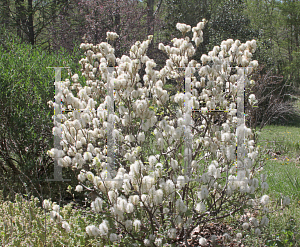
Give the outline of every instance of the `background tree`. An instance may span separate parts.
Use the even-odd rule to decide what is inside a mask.
[[[162,16],[166,23],[163,29],[163,33],[167,39],[173,38],[169,36],[172,33],[179,33],[176,29],[176,23],[185,23],[191,26],[195,26],[198,19],[205,18],[208,22],[203,31],[204,35],[204,42],[201,44],[194,57],[195,58],[199,59],[202,54],[205,54],[213,48],[211,44],[220,45],[221,41],[228,37],[232,37],[234,39],[240,39],[243,43],[247,40],[255,38],[257,35],[255,31],[250,28],[250,21],[244,13],[245,4],[241,1],[232,0],[228,1],[218,0],[208,1],[192,0],[188,1],[178,0],[165,0],[163,6],[163,12]]]
[[[32,45],[36,45],[46,47],[49,45],[49,40],[47,35],[46,28],[47,27],[52,24],[63,7],[68,5],[68,1],[62,0],[39,0],[35,1],[31,0],[1,0],[0,9],[1,14],[2,18],[0,20],[0,26],[4,27],[12,33],[16,34],[20,38],[22,42],[26,42]]]
[[[247,7],[245,10],[251,21],[251,27],[259,30],[258,47],[259,52],[255,54],[256,58],[260,60],[270,68],[274,67],[276,69],[276,73],[282,74],[285,80],[289,80],[294,85],[299,86],[299,34],[300,22],[299,18],[300,8],[300,2],[288,0],[281,1],[271,0],[273,1],[257,0],[247,0]]]
[[[53,46],[56,50],[61,45],[69,50],[73,49],[75,45],[74,41],[81,41],[82,36],[85,34],[85,41],[96,44],[106,40],[106,31],[112,31],[116,32],[120,35],[120,39],[116,43],[116,54],[117,58],[121,54],[129,55],[129,47],[134,44],[136,40],[144,40],[149,34],[153,34],[151,30],[151,26],[158,25],[159,21],[153,17],[156,13],[153,11],[154,1],[147,3],[147,6],[137,0],[122,0],[118,1],[112,0],[107,1],[99,0],[72,0],[69,5],[59,16],[58,22],[49,29],[53,42]],[[68,34],[70,30],[72,35]]]

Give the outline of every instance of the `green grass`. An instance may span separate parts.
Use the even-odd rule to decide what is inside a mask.
[[[300,164],[299,160],[300,152],[300,128],[295,127],[273,126],[267,126],[261,133],[259,144],[269,154],[266,154],[266,164],[264,168],[264,172],[269,175],[267,181],[269,185],[269,191],[275,200],[279,198],[281,193],[290,197],[291,201],[290,207],[283,214],[275,214],[271,219],[273,222],[270,230],[272,230],[273,240],[277,239],[279,241],[285,246],[300,246],[300,235],[299,231],[300,221]]]
[[[268,174],[267,181],[269,188],[266,194],[269,194],[272,202],[272,207],[269,207],[269,211],[277,210],[276,203],[278,200],[280,204],[280,195],[289,196],[291,200],[290,205],[286,208],[270,214],[268,216],[270,220],[269,226],[259,239],[244,238],[244,242],[245,246],[300,246],[300,230],[299,232],[300,221],[300,161],[299,163],[300,150],[299,146],[300,142],[300,128],[295,127],[273,126],[267,126],[262,131],[259,136],[257,144],[261,147],[261,153],[265,159],[264,168],[260,173]],[[227,219],[223,222],[232,223],[234,222],[229,219]],[[259,173],[255,176],[259,179]]]
[[[300,154],[300,128],[293,127],[273,126],[269,126],[262,130],[258,143],[265,154],[265,162],[264,172],[269,175],[267,182],[269,183],[270,189],[274,194],[278,195],[282,193],[289,196],[297,201],[300,201],[300,186],[299,182],[300,172],[300,164],[299,160]]]

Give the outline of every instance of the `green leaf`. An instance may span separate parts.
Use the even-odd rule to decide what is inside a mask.
[[[255,199],[255,194],[249,194],[249,197],[253,199]]]
[[[193,212],[191,210],[187,210],[185,213],[185,214],[188,218],[191,214],[192,215]]]
[[[276,240],[276,243],[278,247],[284,247],[284,245],[280,240]]]

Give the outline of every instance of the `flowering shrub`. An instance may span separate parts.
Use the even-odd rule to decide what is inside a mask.
[[[53,210],[49,215],[44,212],[43,208],[40,207],[40,202],[38,198],[32,196],[29,200],[25,200],[20,194],[16,194],[15,202],[5,201],[1,197],[1,190],[0,192],[0,215],[1,219],[0,224],[0,233],[1,237],[0,242],[3,246],[87,246],[88,243],[92,243],[85,235],[82,230],[89,224],[93,222],[89,216],[85,216],[81,210],[72,209],[72,204],[68,204],[62,208],[48,200],[44,201],[43,206],[49,210]]]
[[[262,211],[262,216],[249,218],[244,216],[240,225],[241,230],[253,229],[257,237],[269,223],[268,214],[269,196],[264,194],[268,187],[265,174],[261,176],[261,181],[254,177],[260,166],[258,149],[253,140],[253,132],[240,121],[238,109],[241,99],[238,94],[239,79],[244,75],[246,94],[245,100],[253,105],[256,101],[254,95],[248,95],[249,89],[254,83],[247,78],[258,65],[258,61],[250,61],[256,46],[255,40],[243,43],[229,39],[223,42],[206,55],[202,55],[200,64],[190,58],[195,54],[195,48],[187,37],[172,40],[174,47],[159,45],[159,49],[169,55],[166,65],[159,71],[154,70],[156,63],[145,55],[153,36],[149,36],[147,40],[142,43],[138,41],[131,47],[130,55],[115,59],[113,46],[106,42],[96,45],[86,43],[80,44],[87,57],[79,61],[82,66],[82,76],[86,78],[86,84],[83,88],[79,82],[79,75],[72,76],[73,84],[68,80],[62,81],[62,94],[63,110],[70,112],[62,116],[62,151],[55,148],[48,151],[49,156],[58,159],[58,165],[79,170],[77,192],[90,191],[98,196],[90,203],[94,213],[103,215],[105,219],[97,225],[86,226],[86,232],[90,238],[97,238],[103,244],[134,243],[147,246],[161,246],[167,244],[177,244],[183,241],[187,244],[192,232],[198,225],[203,226],[245,210],[251,213],[254,209]],[[192,30],[196,48],[204,40],[202,31],[206,21],[202,20],[195,28],[178,22],[177,27],[183,35]],[[178,91],[174,96],[163,89],[167,78],[178,80]],[[200,236],[199,243],[202,247],[216,240],[216,236],[212,235],[211,240]],[[147,65],[142,83],[138,73],[143,63]],[[52,218],[61,220],[58,211],[53,209]],[[231,236],[227,233],[223,235],[224,242],[230,242]],[[108,39],[118,38],[116,34],[108,33]],[[236,143],[244,143],[244,149],[236,148]],[[185,84],[186,93],[178,92]],[[109,66],[114,66],[118,65],[111,74]],[[110,94],[114,84],[115,95]],[[162,109],[165,116],[159,120]],[[191,119],[192,109],[197,110]],[[58,127],[54,127],[53,132],[57,134]],[[285,204],[289,204],[289,199],[285,198]],[[115,110],[112,105],[114,96]],[[236,238],[243,238],[241,233]],[[116,143],[111,143],[112,137]],[[185,67],[184,71],[178,67]],[[55,106],[53,102],[48,103]]]

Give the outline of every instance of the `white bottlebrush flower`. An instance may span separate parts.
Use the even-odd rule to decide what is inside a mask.
[[[144,239],[144,245],[147,246],[151,246],[151,241],[148,239]]]
[[[170,211],[170,209],[168,208],[163,208],[163,212],[164,214],[168,214]]]
[[[82,148],[82,142],[80,141],[76,141],[76,149],[78,150]]]
[[[269,223],[269,219],[264,215],[261,220],[260,225],[263,226],[267,226]]]
[[[159,43],[158,48],[160,50],[165,51],[165,48],[163,43]]]
[[[93,236],[92,228],[96,226],[93,225],[90,225],[86,227],[86,232],[90,237]]]
[[[89,143],[87,148],[87,152],[92,153],[93,153],[95,149],[94,146],[90,143]]]
[[[97,213],[99,213],[102,209],[103,200],[99,197],[98,196],[95,200],[95,201],[92,202],[91,205],[92,210],[96,212]]]
[[[135,219],[133,223],[133,225],[135,229],[135,231],[138,231],[136,232],[140,231],[141,223],[141,221],[137,219]]]
[[[93,181],[94,179],[94,174],[92,172],[88,171],[86,174],[86,178],[90,181]]]
[[[158,246],[162,246],[162,239],[160,238],[156,238],[155,240],[155,244]]]
[[[83,158],[84,156],[84,160],[89,161],[91,161],[93,159],[93,155],[89,152],[85,152]]]
[[[129,197],[129,202],[130,202],[134,205],[138,205],[139,201],[139,196],[138,195],[134,195]]]
[[[256,60],[254,60],[250,62],[249,65],[249,66],[254,68],[255,70],[258,66],[258,61]]]
[[[242,228],[245,230],[247,230],[249,227],[249,223],[246,222],[242,224]]]
[[[211,177],[212,176],[215,174],[216,170],[216,168],[214,164],[211,164],[208,168],[208,173]]]
[[[143,191],[148,192],[154,183],[155,181],[153,177],[151,176],[144,176],[142,182],[142,187]]]
[[[74,126],[76,130],[82,129],[80,128],[82,127],[80,122],[77,118],[74,122]]]
[[[200,43],[204,42],[203,41],[203,38],[201,37],[196,37],[195,36],[194,41],[197,47],[201,44]]]
[[[62,217],[57,211],[52,211],[51,210],[50,215],[51,220],[58,222],[61,222],[63,218]]]
[[[109,238],[111,242],[115,242],[118,241],[118,235],[114,233],[111,233]]]
[[[72,160],[69,156],[65,156],[63,159],[64,165],[64,167],[67,167],[71,165],[72,164]]]
[[[206,205],[205,204],[201,202],[202,203],[197,203],[195,210],[199,212],[200,213],[202,213],[206,211]]]
[[[93,236],[95,237],[99,235],[100,233],[99,228],[93,225],[88,226],[86,227],[86,231],[89,236]]]
[[[198,198],[201,200],[203,200],[207,198],[208,196],[208,192],[209,194],[207,187],[208,186],[202,185],[201,190],[202,191],[198,192]]]
[[[144,132],[143,132],[139,133],[139,134],[137,138],[138,142],[140,143],[145,141],[145,136]]]
[[[79,78],[78,74],[74,74],[71,78],[72,81],[76,83],[77,83]]]
[[[166,192],[167,195],[172,194],[170,193],[174,192],[175,186],[172,180],[168,179],[166,182],[164,187],[163,188]]]
[[[168,233],[168,237],[172,239],[175,239],[176,237],[176,229],[174,228],[170,228],[172,229],[169,229]]]
[[[115,191],[109,191],[108,194],[109,199],[112,204],[114,204],[115,203],[117,199],[117,195]]]
[[[60,210],[60,206],[54,203],[53,204],[52,209],[57,212],[61,211]]]
[[[251,94],[249,97],[249,104],[252,105],[256,103],[256,98],[254,94]]]
[[[117,33],[113,32],[108,32],[106,33],[107,37],[107,40],[112,40],[113,41],[118,38],[119,38],[119,35]]]
[[[267,195],[263,195],[260,201],[261,204],[263,205],[267,205],[269,202],[269,196]]]
[[[51,148],[53,149],[47,151],[47,154],[52,158],[61,158],[65,155],[63,150],[59,150],[55,148]]]
[[[256,228],[254,232],[255,234],[255,235],[259,236],[261,234],[261,230],[258,228]]]
[[[99,234],[102,236],[107,236],[109,231],[108,224],[107,226],[107,222],[105,219],[99,226]]]
[[[78,173],[78,179],[80,182],[84,182],[86,179],[86,175],[84,173],[80,173],[79,175]]]
[[[158,205],[161,203],[162,203],[163,199],[163,190],[161,189],[159,189],[155,191],[154,200],[155,204]]]
[[[148,160],[150,165],[153,166],[154,166],[157,161],[154,155],[150,155],[152,156],[149,156]]]
[[[260,178],[261,176],[261,181],[262,183],[266,181],[267,177],[267,174],[261,174]]]
[[[70,232],[70,225],[65,221],[63,221],[62,224],[62,228],[63,228],[67,231],[65,232]]]
[[[268,182],[263,182],[261,185],[261,189],[264,191],[268,190],[269,186],[267,183]]]
[[[251,217],[249,220],[251,224],[255,227],[258,227],[259,223],[257,219],[255,217]]]
[[[43,202],[43,208],[46,210],[50,210],[51,206],[51,202],[49,200],[45,199]]]
[[[140,206],[143,207],[145,203],[146,206],[149,206],[150,196],[145,194],[143,194],[141,195],[141,199]]]
[[[178,161],[173,159],[172,157],[171,160],[170,164],[173,169],[173,170],[177,170],[178,166]]]
[[[183,212],[183,213],[187,211],[187,207],[184,203],[182,199],[178,199],[176,202],[176,207],[179,212]]]
[[[242,233],[238,233],[237,232],[236,237],[238,240],[242,238]]]
[[[177,29],[184,34],[187,32],[191,31],[191,26],[189,25],[187,25],[183,23],[177,23],[176,26]]]
[[[130,231],[132,230],[132,224],[133,226],[132,220],[126,220],[124,224],[125,224],[126,229]]]
[[[203,173],[201,177],[201,181],[204,183],[208,183],[210,180],[210,178],[208,174],[207,173]]]
[[[134,205],[131,203],[127,203],[126,208],[126,212],[128,213],[132,213],[134,210]]]
[[[282,205],[285,206],[290,204],[290,198],[288,197],[284,197],[284,199],[282,201]]]
[[[76,192],[82,192],[83,191],[83,187],[81,185],[77,185],[75,189]]]
[[[207,240],[205,238],[201,237],[199,240],[200,247],[201,246],[207,246]]]
[[[177,181],[176,187],[177,186],[180,190],[185,184],[185,177],[183,176],[178,176]]]

